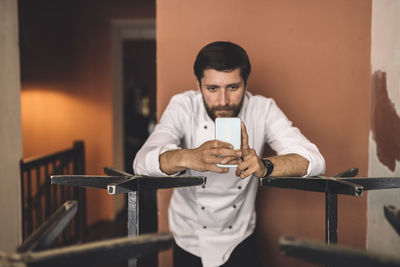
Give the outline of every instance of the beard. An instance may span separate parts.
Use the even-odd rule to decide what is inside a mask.
[[[208,106],[203,97],[203,101],[208,115],[214,122],[217,117],[237,117],[242,107],[244,97],[244,93],[239,104],[238,105],[234,105],[214,106]],[[217,116],[216,112],[217,113],[218,111],[219,115]]]

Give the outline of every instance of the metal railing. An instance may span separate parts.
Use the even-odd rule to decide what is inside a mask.
[[[139,201],[141,192],[150,191],[161,189],[181,187],[204,185],[206,182],[206,177],[200,176],[165,176],[161,177],[141,176],[133,175],[116,169],[111,167],[105,167],[104,171],[108,176],[98,175],[57,175],[51,176],[51,180],[52,184],[68,185],[75,187],[85,187],[102,189],[107,190],[110,195],[123,194],[128,194],[128,218],[127,220],[128,236],[135,236],[139,235],[139,227],[140,223],[139,212],[140,205]],[[132,257],[129,261],[129,267],[137,266],[137,260],[132,254]]]
[[[396,267],[400,267],[400,257],[395,257],[372,252],[368,252],[364,250],[351,248],[334,244],[327,244],[320,241],[316,241],[297,239],[290,237],[282,237],[279,241],[280,250],[286,255],[314,263],[340,267]]]
[[[302,178],[300,177],[269,177],[260,179],[260,185],[263,186],[275,187],[325,193],[325,210],[326,218],[325,223],[326,227],[325,229],[326,243],[337,243],[338,239],[337,228],[338,230],[337,217],[337,195],[340,194],[360,197],[364,191],[371,190],[380,190],[385,189],[400,188],[400,178],[396,177],[367,177],[353,178],[358,174],[358,169],[354,168],[351,168],[340,173],[332,177],[327,177],[323,176]]]
[[[85,238],[86,220],[86,201],[85,190],[81,188],[74,188],[63,186],[51,186],[50,180],[50,176],[56,174],[85,174],[84,142],[80,141],[76,141],[72,148],[55,153],[42,156],[23,159],[20,162],[21,178],[22,218],[23,240],[25,240],[59,207],[67,200],[77,200],[79,204],[78,214],[71,223],[60,236],[57,243],[58,245],[75,243],[79,241],[83,242]]]
[[[310,262],[328,265],[331,266],[355,266],[364,267],[369,266],[400,267],[400,257],[390,256],[364,250],[351,248],[334,244],[326,244],[317,241],[296,239],[292,237],[282,237],[279,242],[280,249],[285,255],[301,259]],[[400,236],[400,210],[393,206],[384,206],[384,211],[385,217]]]
[[[325,233],[326,238],[325,242],[298,239],[291,237],[282,237],[279,242],[280,250],[286,255],[307,261],[320,264],[324,264],[328,266],[375,266],[400,267],[400,257],[394,257],[352,248],[337,245],[338,237],[337,210],[337,195],[340,194],[360,197],[364,191],[371,190],[382,190],[387,189],[400,188],[400,177],[369,177],[353,178],[358,174],[358,169],[349,169],[332,177],[323,177],[325,176],[303,178],[293,177],[270,177],[260,179],[260,185],[317,192],[324,192],[326,197],[325,213],[326,215],[325,226],[326,224]],[[396,207],[390,206],[384,206],[384,213],[386,218],[400,236],[400,212]]]
[[[121,262],[132,257],[141,257],[145,255],[152,254],[170,248],[173,242],[173,237],[171,233],[167,233],[153,234],[113,239],[106,240],[77,245],[48,249],[58,236],[70,222],[77,211],[78,205],[78,201],[69,201],[64,204],[30,236],[26,240],[17,250],[15,253],[5,253],[0,250],[0,267],[51,267],[55,266],[62,267],[67,267],[74,266],[78,267],[99,266]]]

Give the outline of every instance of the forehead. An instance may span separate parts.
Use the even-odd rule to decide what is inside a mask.
[[[207,84],[222,84],[239,83],[243,80],[242,79],[240,75],[240,70],[241,69],[237,68],[231,71],[218,71],[214,69],[208,69],[204,70],[204,75],[202,79],[202,83]]]

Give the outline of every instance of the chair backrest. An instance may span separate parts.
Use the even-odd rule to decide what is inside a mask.
[[[48,218],[54,212],[66,201],[71,200],[78,200],[78,212],[72,222],[62,233],[56,243],[56,246],[76,243],[79,241],[83,242],[85,238],[86,222],[86,198],[85,189],[76,187],[57,185],[51,185],[50,176],[56,174],[85,174],[84,142],[80,141],[76,141],[72,147],[73,148],[46,155],[20,160],[21,180],[22,216],[23,236],[23,241]]]

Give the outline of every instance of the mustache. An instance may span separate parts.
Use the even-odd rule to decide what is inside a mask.
[[[223,106],[216,106],[211,109],[214,111],[220,111],[231,110],[235,110],[235,106],[227,105]]]

